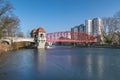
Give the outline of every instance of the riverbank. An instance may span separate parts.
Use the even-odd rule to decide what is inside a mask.
[[[120,45],[96,45],[92,46],[76,46],[74,47],[83,48],[109,48],[116,49],[120,49]]]
[[[5,43],[0,43],[0,56],[4,53],[10,50],[11,50],[11,46]]]
[[[30,43],[26,42],[17,42],[15,43],[14,43],[10,45],[6,43],[0,43],[0,56],[5,53],[9,51],[11,51],[25,48],[27,49],[31,49],[31,47]],[[88,46],[84,45],[80,45],[78,46],[71,46],[69,47],[82,48],[109,48],[116,49],[120,49],[120,45],[96,45]]]
[[[9,51],[11,51],[21,49],[26,48],[31,45],[30,44],[29,42],[17,42],[15,43],[10,44],[4,43],[0,43],[0,56],[5,53]]]

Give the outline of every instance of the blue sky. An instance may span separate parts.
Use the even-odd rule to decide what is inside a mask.
[[[14,14],[17,15],[20,20],[20,25],[21,29],[24,33],[26,36],[32,29],[36,28],[40,27],[40,26],[44,28],[46,32],[48,32],[65,31],[70,30],[70,28],[80,24],[82,23],[84,24],[86,19],[91,19],[96,17],[100,17],[100,18],[112,16],[113,14],[119,10],[120,10],[120,0],[9,0],[12,5],[14,8]]]

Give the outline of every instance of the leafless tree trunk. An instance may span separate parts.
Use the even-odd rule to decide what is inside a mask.
[[[113,17],[110,17],[102,19],[104,20],[104,25],[103,36],[105,40],[109,40],[109,41],[113,42],[113,38],[115,34],[116,29],[117,31],[116,23],[117,23],[116,19],[113,18]]]
[[[115,42],[119,44],[117,45],[120,45],[120,32],[119,31],[115,33],[117,36],[117,40],[116,41],[118,42]]]
[[[113,15],[115,16],[113,16],[116,22],[114,26],[115,26],[115,34],[116,34],[118,39],[117,40],[119,41],[117,41],[120,46],[120,10]]]
[[[7,16],[3,16],[5,17],[2,17],[1,22],[2,23],[1,26],[3,26],[7,31],[9,37],[13,37],[14,35],[14,33],[18,32],[17,29],[18,31],[19,19],[15,16],[11,17]]]
[[[1,20],[2,16],[8,15],[8,14],[12,9],[12,5],[11,7],[10,3],[5,0],[0,0],[0,39],[2,37],[3,29],[5,28],[4,24],[3,26]]]
[[[18,28],[19,22],[20,22],[18,18],[14,15],[12,14],[11,16],[12,11],[11,11],[13,8],[10,3],[5,0],[0,0],[0,38],[2,36],[3,32],[3,30],[7,30],[6,31],[9,37],[11,37],[15,36],[15,32],[16,34],[20,32],[20,30]]]

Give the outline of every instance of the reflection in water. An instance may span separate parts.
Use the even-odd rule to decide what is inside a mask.
[[[103,55],[99,55],[98,58],[98,76],[101,77],[103,76],[104,66],[104,59]]]
[[[94,57],[93,58],[92,54],[88,54],[87,59],[87,63],[85,64],[87,64],[86,68],[87,66],[88,76],[92,77],[90,76],[93,76],[93,72],[94,72],[96,68],[97,70],[96,74],[97,73],[96,75],[99,75],[97,76],[101,78],[103,76],[104,68],[104,59],[103,55],[99,55],[95,57],[96,58],[94,62]],[[97,62],[97,67],[93,67],[96,65]]]
[[[71,56],[67,56],[67,59],[66,57],[68,65],[71,66],[72,62],[71,64]]]
[[[90,53],[87,57],[87,66],[88,76],[90,76],[91,78],[93,69],[91,68],[93,68],[92,65],[93,61],[92,63],[92,55]]]
[[[41,51],[39,48],[38,53],[38,68],[40,71],[44,71],[45,65],[44,67],[46,60],[46,55],[45,50],[42,49]]]

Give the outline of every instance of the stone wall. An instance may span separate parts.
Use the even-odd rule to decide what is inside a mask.
[[[11,45],[13,50],[15,50],[25,48],[30,46],[30,43],[28,42],[16,42]]]

